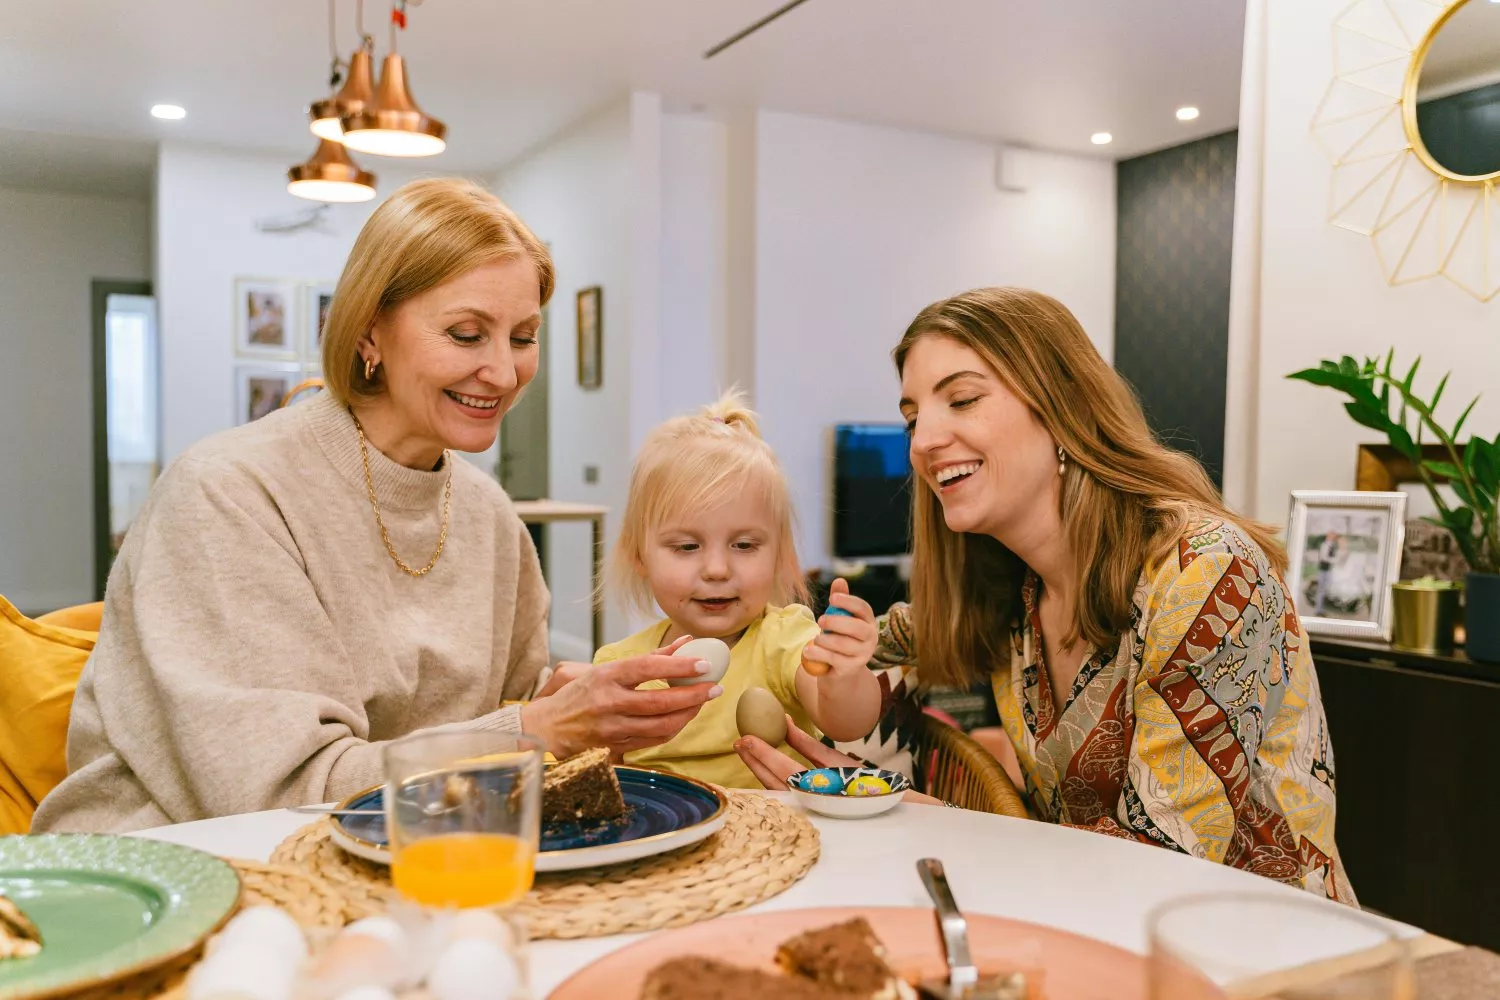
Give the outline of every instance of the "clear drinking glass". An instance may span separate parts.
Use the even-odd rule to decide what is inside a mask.
[[[1312,898],[1249,892],[1195,896],[1170,901],[1156,908],[1148,918],[1150,1000],[1411,1000],[1416,996],[1409,943],[1399,938],[1390,924],[1353,909]]]
[[[508,906],[522,899],[532,886],[538,847],[540,802],[544,752],[541,742],[525,736],[479,731],[419,734],[393,742],[384,750],[385,789],[384,796],[393,885],[404,898],[423,906],[463,908]]]

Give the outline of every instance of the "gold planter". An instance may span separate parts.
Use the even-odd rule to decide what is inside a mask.
[[[1392,584],[1393,610],[1393,646],[1404,650],[1434,654],[1446,654],[1453,652],[1455,626],[1459,618],[1461,587],[1436,588],[1405,582]]]

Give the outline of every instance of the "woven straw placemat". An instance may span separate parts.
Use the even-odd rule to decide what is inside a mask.
[[[241,878],[242,890],[238,909],[267,904],[279,906],[308,930],[340,927],[352,919],[339,892],[313,874],[293,868],[230,859]],[[68,1000],[140,1000],[145,997],[160,1000],[178,1000],[186,994],[182,986],[188,971],[201,957],[201,948],[188,955],[139,975],[113,984],[70,995]]]
[[[819,836],[814,826],[795,810],[769,796],[730,792],[727,819],[722,831],[696,845],[666,854],[612,866],[538,875],[532,893],[516,908],[532,939],[592,937],[686,925],[742,909],[777,895],[805,875],[819,857]],[[351,918],[385,910],[395,895],[385,868],[348,855],[330,839],[328,821],[322,819],[293,834],[273,852],[272,863],[310,872],[342,893]]]

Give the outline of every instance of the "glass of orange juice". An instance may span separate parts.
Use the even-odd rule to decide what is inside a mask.
[[[502,907],[520,901],[532,887],[539,836],[539,821],[544,749],[540,741],[522,735],[477,731],[418,734],[392,742],[384,751],[385,788],[384,796],[393,885],[404,898],[419,905],[440,908]]]

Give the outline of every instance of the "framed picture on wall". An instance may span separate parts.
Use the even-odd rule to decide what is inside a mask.
[[[303,286],[302,314],[304,318],[304,336],[302,340],[301,356],[305,364],[320,365],[322,338],[335,288],[333,283],[308,283]]]
[[[244,424],[260,418],[280,407],[283,398],[303,380],[303,366],[295,362],[261,362],[257,363],[243,363],[235,365],[235,425]]]
[[[578,291],[576,301],[577,348],[577,369],[579,386],[588,389],[596,389],[602,387],[602,286],[593,286]]]
[[[1392,615],[1391,584],[1398,581],[1405,529],[1406,494],[1398,492],[1298,491],[1293,492],[1287,536],[1289,561],[1287,583],[1307,634],[1389,641]]]
[[[297,327],[299,305],[295,282],[270,279],[238,279],[234,286],[234,320],[235,354],[241,357],[292,360],[298,356],[299,340]]]

